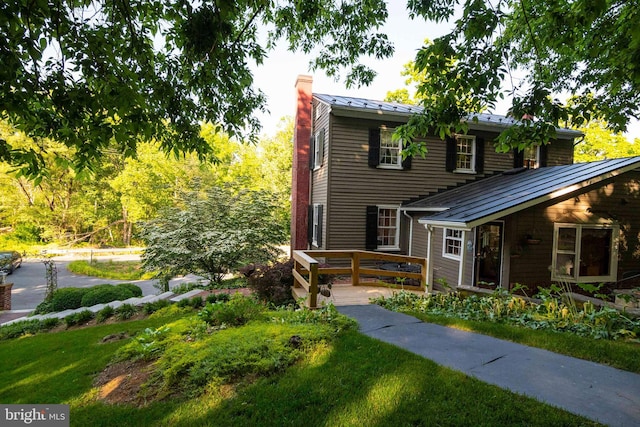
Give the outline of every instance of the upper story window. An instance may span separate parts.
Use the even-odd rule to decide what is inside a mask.
[[[325,128],[320,128],[314,135],[312,139],[312,149],[311,166],[312,170],[319,169],[323,164],[324,153],[325,137]]]
[[[475,172],[475,136],[463,135],[456,135],[456,172]]]
[[[617,259],[619,227],[614,225],[580,224],[555,224],[554,235],[552,269],[552,280],[564,280],[570,282],[607,282],[616,280],[617,272]]]
[[[523,151],[523,167],[530,169],[536,169],[540,167],[540,146],[528,146]]]
[[[548,145],[545,144],[541,145],[536,145],[527,147],[522,150],[514,150],[514,161],[513,168],[520,168],[524,167],[530,169],[534,169],[547,166],[548,149]]]
[[[450,172],[461,173],[483,173],[484,165],[484,140],[474,135],[455,135],[455,137],[447,138],[446,143],[446,170]]]
[[[411,168],[411,157],[402,158],[403,143],[400,139],[394,141],[393,137],[394,129],[381,126],[382,127],[369,129],[368,154],[368,165],[373,168],[407,170]]]
[[[446,228],[444,229],[443,244],[443,257],[457,260],[461,259],[463,238],[464,238],[463,230]]]
[[[397,168],[402,168],[402,157],[401,153],[402,149],[402,140],[394,141],[392,137],[393,133],[393,129],[380,128],[380,148],[379,167]]]

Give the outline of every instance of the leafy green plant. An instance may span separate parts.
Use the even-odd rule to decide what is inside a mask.
[[[225,302],[229,301],[231,297],[230,294],[224,293],[220,293],[216,294],[209,294],[206,298],[206,303],[210,303],[213,304],[217,302]]]
[[[228,302],[217,302],[213,304],[207,303],[203,309],[198,314],[199,318],[212,325],[217,326],[223,325],[232,326],[237,326],[242,325],[250,321],[261,317],[264,307],[252,298],[246,297],[236,293]]]
[[[640,335],[640,319],[632,319],[613,309],[605,307],[597,308],[591,303],[585,303],[579,308],[572,299],[566,298],[566,292],[560,284],[542,290],[538,295],[539,303],[525,300],[523,297],[502,291],[486,296],[471,295],[466,297],[458,292],[421,296],[407,292],[400,292],[388,298],[378,298],[375,302],[389,309],[397,311],[423,313],[467,320],[506,323],[533,329],[544,329],[561,332],[566,332],[595,339],[629,339],[636,340]]]
[[[127,320],[136,315],[138,310],[134,305],[128,304],[123,304],[115,309],[114,315],[117,320]]]
[[[125,300],[133,297],[133,292],[127,287],[116,286],[107,284],[100,285],[89,288],[82,298],[81,303],[82,306],[89,307],[97,304],[101,304],[119,300]]]
[[[159,300],[154,302],[145,304],[143,307],[143,313],[149,315],[161,309],[170,305],[170,302],[167,300]]]
[[[115,310],[112,306],[108,305],[106,306],[96,313],[96,320],[99,324],[104,322],[115,314]]]
[[[47,318],[49,319],[37,320],[29,320],[13,323],[9,325],[0,326],[0,340],[5,340],[15,338],[26,335],[32,335],[42,331],[46,331],[55,327],[60,323],[60,319],[56,318]]]
[[[82,306],[82,299],[89,290],[89,288],[58,288],[53,294],[51,301],[51,309],[56,312],[63,311],[69,309],[76,309]]]

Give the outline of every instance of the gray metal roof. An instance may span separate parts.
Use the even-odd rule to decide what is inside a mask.
[[[532,169],[518,169],[473,182],[423,199],[403,206],[403,209],[418,211],[433,212],[435,214],[419,219],[420,223],[444,226],[465,228],[469,229],[519,211],[546,201],[552,200],[572,192],[620,174],[640,167],[640,156],[634,157]]]
[[[343,110],[351,112],[358,112],[367,114],[382,115],[380,114],[402,116],[407,117],[413,114],[421,113],[424,109],[420,106],[390,102],[380,101],[355,97],[340,96],[314,93],[313,96],[322,102],[332,107],[333,111],[338,111]],[[520,122],[512,118],[500,115],[487,113],[474,113],[467,115],[466,120],[471,128],[501,127],[504,128],[518,124]],[[574,138],[583,136],[583,133],[572,129],[562,128],[557,128],[557,134]]]

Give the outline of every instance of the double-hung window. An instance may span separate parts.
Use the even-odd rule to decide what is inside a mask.
[[[552,279],[574,282],[615,281],[617,274],[617,259],[619,227],[615,225],[577,224],[556,224],[554,231],[554,250],[552,264]]]
[[[319,247],[321,246],[322,238],[323,205],[319,204],[314,204],[312,208],[311,223],[311,242],[313,246]]]
[[[402,157],[401,153],[402,149],[402,140],[393,141],[393,137],[394,129],[380,128],[380,148],[379,167],[384,168],[402,169]]]
[[[378,206],[378,216],[377,239],[377,249],[399,249],[399,212],[397,207],[383,206]]]
[[[463,234],[463,230],[447,228],[445,228],[443,238],[443,257],[457,260],[461,259],[462,252]]]
[[[469,135],[456,135],[456,165],[455,172],[462,172],[475,173],[475,165],[476,145],[475,136]]]
[[[539,144],[534,146],[530,146],[526,147],[523,151],[523,167],[530,169],[536,169],[540,167],[540,148]]]
[[[312,157],[313,155],[312,168],[314,170],[319,169],[323,164],[324,151],[325,137],[325,128],[320,128],[315,134],[313,140],[313,150]]]

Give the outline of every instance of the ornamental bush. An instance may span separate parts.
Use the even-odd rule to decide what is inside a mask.
[[[253,289],[257,297],[262,300],[277,306],[283,306],[294,302],[291,292],[294,280],[292,271],[293,269],[293,259],[285,262],[278,262],[266,265],[250,265],[242,269],[242,273],[247,277],[248,286]]]
[[[88,307],[98,304],[106,303],[118,300],[125,300],[134,296],[133,292],[126,287],[123,287],[105,284],[106,285],[100,285],[89,288],[82,298],[81,305]]]
[[[76,309],[82,306],[82,300],[84,296],[89,290],[91,288],[60,288],[55,291],[51,300],[51,310],[55,312],[63,311],[69,309]]]

